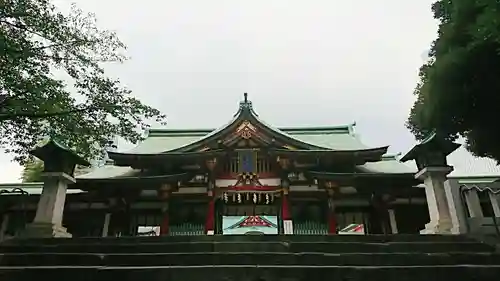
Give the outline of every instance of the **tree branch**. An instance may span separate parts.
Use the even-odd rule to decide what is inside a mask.
[[[44,118],[51,117],[68,115],[81,112],[101,109],[102,107],[91,106],[87,106],[87,107],[71,109],[72,110],[67,110],[52,112],[23,112],[8,114],[0,114],[0,122],[10,120],[17,118],[39,119]],[[110,108],[115,108],[118,106],[110,106]]]
[[[70,47],[75,46],[81,43],[89,43],[93,41],[77,40],[73,40],[68,42],[55,43],[38,47],[33,48],[29,51],[33,50],[38,51],[36,50],[40,50],[47,49],[57,47],[64,47],[62,46]],[[20,50],[19,52],[21,52]]]
[[[44,35],[35,31],[31,30],[28,26],[22,23],[12,23],[4,20],[0,20],[0,23],[3,23],[12,27],[20,29],[32,34],[33,34],[52,42],[52,40],[48,38]]]

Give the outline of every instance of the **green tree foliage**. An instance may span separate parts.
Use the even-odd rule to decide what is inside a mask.
[[[42,174],[44,167],[43,162],[39,160],[35,160],[34,159],[27,161],[24,165],[23,170],[21,175],[21,179],[23,183],[28,182],[41,182],[42,180]]]
[[[464,137],[469,150],[478,156],[485,156],[500,160],[500,127],[496,122],[500,107],[500,2],[496,0],[444,0],[435,2],[432,8],[435,18],[440,21],[438,37],[433,43],[430,54],[431,60],[420,68],[420,81],[416,88],[415,92],[417,99],[411,111],[407,126],[418,139],[422,139],[428,133],[433,130],[453,139]]]
[[[29,159],[28,152],[44,137],[50,135],[87,157],[94,157],[101,154],[101,150],[113,137],[118,136],[134,143],[142,139],[142,131],[148,127],[147,120],[152,119],[163,123],[165,117],[157,110],[142,103],[131,95],[129,90],[119,84],[120,82],[105,75],[102,63],[111,62],[123,62],[126,58],[123,54],[125,47],[113,32],[98,29],[93,15],[84,13],[75,7],[67,14],[62,13],[48,0],[0,0],[0,145],[16,155],[16,159],[22,163]]]
[[[23,169],[21,176],[22,182],[39,182],[44,181],[42,177],[44,166],[43,161],[36,159],[30,159],[24,164]],[[74,176],[76,176],[90,172],[90,168],[77,165],[74,172]]]

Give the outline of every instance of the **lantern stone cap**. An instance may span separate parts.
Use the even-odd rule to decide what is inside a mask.
[[[63,172],[46,172],[42,173],[42,178],[51,179],[58,179],[69,184],[74,184],[76,181],[74,177]]]
[[[53,159],[55,155],[63,157],[71,161],[76,165],[89,166],[91,165],[87,160],[77,154],[76,152],[62,144],[56,140],[51,138],[45,142],[41,145],[32,150],[30,153],[34,156],[45,162],[45,161]]]
[[[435,175],[438,176],[445,176],[452,172],[455,169],[451,166],[447,166],[439,167],[430,166],[432,167],[426,167],[421,170],[417,173],[415,175],[415,179],[421,179],[423,180],[429,177],[431,177]]]
[[[444,138],[435,132],[432,132],[424,139],[419,143],[412,147],[409,152],[406,153],[399,161],[405,162],[411,160],[416,160],[419,156],[428,152],[433,152],[438,151],[442,152],[445,157],[450,154],[458,148],[460,147],[460,144],[454,142]]]

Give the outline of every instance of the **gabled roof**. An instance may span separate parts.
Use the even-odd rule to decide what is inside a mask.
[[[363,150],[369,148],[360,141],[358,137],[354,132],[354,124],[347,124],[349,125],[325,127],[284,127],[275,129],[305,143],[315,146],[333,150]],[[135,147],[126,152],[130,154],[145,154],[162,153],[179,149],[185,146],[206,138],[210,134],[221,129],[151,129],[146,139]]]
[[[245,99],[240,104],[238,112],[234,115],[232,120],[225,125],[217,129],[192,129],[188,130],[162,129],[150,130],[146,139],[133,149],[124,153],[109,152],[111,158],[120,154],[136,155],[151,154],[162,154],[197,151],[207,143],[219,140],[227,135],[233,134],[242,123],[248,121],[251,125],[256,127],[265,134],[272,137],[272,141],[278,141],[287,145],[293,148],[292,150],[309,150],[318,151],[325,150],[329,151],[333,150],[340,151],[378,151],[380,155],[384,154],[387,150],[387,146],[383,147],[372,148],[368,147],[362,143],[354,132],[354,123],[342,126],[322,127],[296,128],[284,127],[286,128],[276,128],[268,124],[259,118],[253,109],[252,104],[245,93]]]
[[[330,149],[326,147],[313,144],[303,141],[295,137],[268,124],[259,118],[253,108],[252,102],[248,100],[248,96],[245,92],[244,99],[240,104],[237,112],[229,123],[224,126],[209,133],[203,137],[191,143],[185,145],[173,150],[169,152],[186,152],[198,149],[202,147],[209,142],[218,140],[226,135],[230,135],[241,126],[244,122],[248,122],[253,127],[255,127],[264,134],[271,136],[273,141],[277,140],[288,145],[294,146],[295,149],[315,150]]]
[[[330,162],[333,157],[338,160],[343,158],[352,159],[359,165],[360,171],[373,172],[406,173],[409,169],[393,157],[389,160],[382,156],[387,152],[388,146],[372,148],[364,145],[354,131],[355,123],[340,126],[318,127],[288,127],[276,128],[261,120],[254,110],[252,104],[245,93],[244,99],[240,104],[237,112],[227,124],[217,129],[153,129],[149,131],[146,139],[132,150],[125,152],[108,152],[109,157],[114,160],[116,166],[128,166],[136,168],[154,165],[155,161],[159,163],[173,162],[180,163],[190,163],[189,157],[195,155],[197,161],[202,158],[213,158],[213,153],[227,153],[227,148],[245,139],[242,132],[247,132],[251,134],[250,139],[265,146],[268,152],[285,155],[292,154],[291,157],[297,157],[323,159]],[[88,178],[96,178],[94,173]]]

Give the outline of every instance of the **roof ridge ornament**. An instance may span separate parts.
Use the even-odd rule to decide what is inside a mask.
[[[244,93],[244,99],[241,103],[240,101],[240,109],[243,110],[248,109],[246,110],[251,110],[253,109],[252,102],[248,100],[248,93]]]
[[[244,97],[243,101],[240,102],[239,109],[237,113],[233,116],[235,117],[241,114],[244,116],[247,116],[251,115],[258,116],[253,109],[252,103],[248,98],[248,93],[244,93]]]

